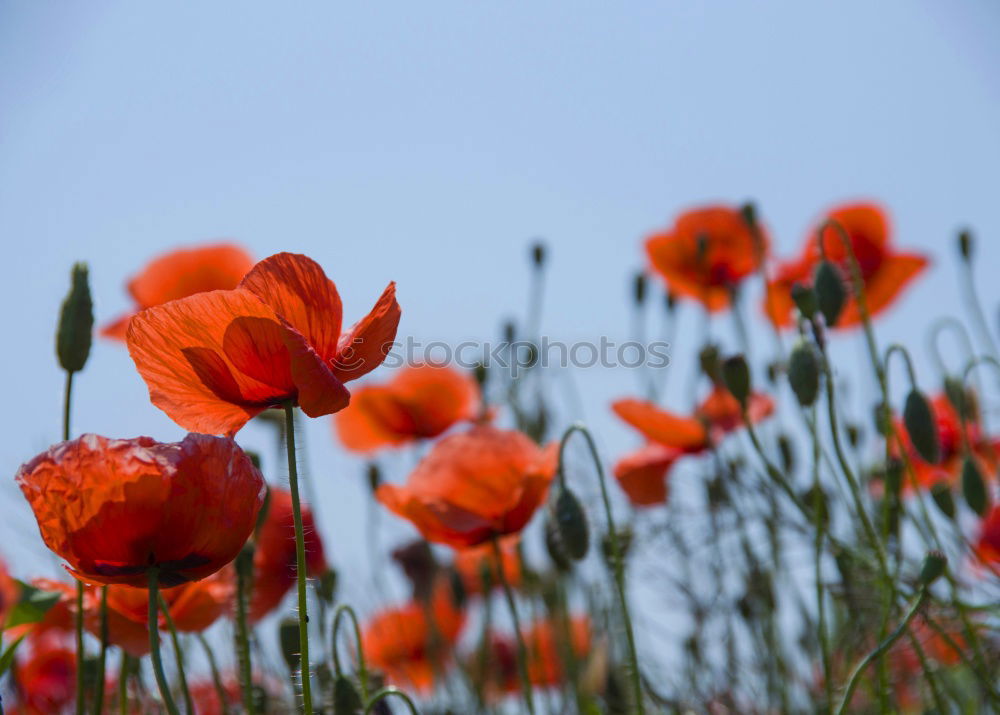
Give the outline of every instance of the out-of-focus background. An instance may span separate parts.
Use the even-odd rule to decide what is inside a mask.
[[[172,248],[228,236],[261,257],[283,250],[304,252],[321,262],[343,293],[346,323],[365,313],[389,279],[397,280],[403,312],[400,334],[424,341],[495,340],[505,319],[523,320],[527,301],[528,241],[542,236],[551,250],[542,331],[554,340],[628,339],[630,277],[644,262],[640,239],[686,207],[709,201],[757,200],[780,256],[795,252],[819,211],[841,200],[872,196],[890,208],[899,245],[934,253],[935,265],[879,324],[881,341],[904,340],[927,369],[924,332],[934,317],[961,310],[953,233],[967,224],[979,233],[978,267],[987,306],[1000,294],[992,273],[1000,258],[998,37],[1000,8],[992,1],[725,2],[704,4],[670,1],[582,6],[576,2],[523,3],[413,2],[280,4],[242,1],[191,5],[119,2],[53,3],[0,1],[0,238],[3,249],[0,449],[1,549],[19,575],[57,571],[11,478],[19,464],[59,439],[62,378],[53,354],[53,328],[73,260],[89,261],[99,323],[129,308],[124,282],[153,256]],[[361,463],[334,444],[328,418],[308,424],[306,476],[319,499],[320,527],[348,600],[372,606],[364,522],[370,503]],[[73,431],[176,440],[182,431],[153,406],[122,344],[99,339],[77,386]],[[609,415],[609,400],[639,390],[632,371],[593,369],[571,375],[583,402],[560,416],[591,423],[609,460],[638,441]],[[701,311],[687,307],[675,339],[671,405],[688,407],[682,380],[696,346]],[[263,451],[268,478],[283,479],[269,432],[253,425],[239,435],[243,444]],[[840,370],[851,373],[858,338],[845,336],[838,344]],[[387,546],[415,532],[383,511]],[[400,457],[387,477],[398,481],[413,462]],[[728,323],[713,328],[725,340]]]

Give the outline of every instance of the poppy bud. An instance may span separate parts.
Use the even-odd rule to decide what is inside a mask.
[[[973,245],[973,239],[970,231],[964,230],[959,233],[958,242],[959,252],[964,261],[969,261],[972,255]]]
[[[712,344],[708,344],[702,348],[699,354],[699,364],[704,374],[714,382],[720,381],[720,356],[718,347]]]
[[[927,553],[919,576],[919,583],[925,587],[930,585],[944,574],[947,563],[947,559],[943,553],[936,550],[932,550]]]
[[[316,582],[317,591],[321,598],[328,604],[332,604],[335,600],[338,581],[338,575],[336,570],[328,567]]]
[[[969,507],[980,516],[984,515],[989,505],[989,496],[981,473],[978,466],[973,458],[966,456],[963,462],[962,473],[962,490],[964,498]]]
[[[547,253],[545,244],[540,240],[533,243],[531,247],[531,256],[533,265],[537,268],[542,268],[545,263]]]
[[[794,453],[791,440],[787,434],[780,434],[777,439],[777,443],[783,469],[786,474],[790,474],[794,471],[795,465]]]
[[[757,225],[757,211],[755,203],[752,201],[746,201],[740,208],[741,216],[748,227],[753,228]]]
[[[819,311],[823,314],[825,322],[828,327],[833,327],[840,315],[846,301],[846,292],[842,280],[836,267],[829,260],[823,260],[818,264],[814,276],[814,289],[816,294]]]
[[[645,273],[640,271],[635,274],[633,281],[633,299],[636,306],[641,306],[644,304],[647,292],[647,279]]]
[[[587,553],[589,546],[589,531],[585,513],[579,501],[570,489],[560,486],[554,502],[550,504],[551,519],[556,523],[558,541],[564,554],[574,561],[581,560]]]
[[[279,625],[279,642],[283,657],[290,672],[295,674],[298,670],[301,658],[299,626],[298,621],[292,618],[284,618]]]
[[[334,715],[354,715],[364,709],[364,705],[359,694],[352,681],[342,673],[336,677],[333,690],[333,709]]]
[[[885,485],[887,495],[894,498],[898,497],[901,491],[904,465],[902,461],[896,458],[890,458],[886,464],[885,471]]]
[[[883,402],[879,402],[874,406],[873,413],[873,420],[876,431],[879,435],[886,437],[890,435],[892,420],[891,411],[887,404]]]
[[[82,370],[88,358],[92,340],[93,321],[93,306],[88,281],[88,269],[85,263],[76,263],[73,267],[71,275],[71,288],[61,307],[56,343],[58,360],[63,369],[70,373]]]
[[[955,515],[955,504],[950,489],[946,483],[942,480],[935,483],[931,489],[931,495],[933,500],[941,512],[950,519],[953,519]]]
[[[366,476],[371,492],[374,494],[381,483],[381,472],[377,463],[373,462],[369,462],[366,468]]]
[[[815,290],[809,286],[799,283],[794,283],[791,289],[791,296],[800,314],[807,320],[812,320],[818,309],[818,299]]]
[[[814,347],[800,339],[792,350],[789,358],[788,373],[789,382],[800,405],[804,407],[811,406],[816,400],[819,389],[819,364]]]
[[[546,519],[544,526],[545,545],[549,556],[557,571],[563,572],[567,572],[572,568],[572,563],[565,553],[561,545],[558,530],[557,524],[554,519]]]
[[[727,388],[740,404],[745,407],[750,394],[750,388],[751,384],[749,368],[745,358],[741,355],[735,355],[726,359],[722,365],[722,372],[723,380]]]
[[[903,415],[905,427],[919,456],[929,463],[936,464],[940,458],[940,451],[939,438],[933,409],[926,397],[918,389],[912,389],[906,398]]]
[[[952,376],[947,376],[944,381],[944,391],[950,403],[959,415],[967,421],[972,421],[975,416],[976,409],[973,395],[967,390],[961,380]]]

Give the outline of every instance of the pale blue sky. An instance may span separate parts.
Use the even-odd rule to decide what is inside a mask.
[[[491,338],[504,316],[524,311],[527,239],[545,236],[553,256],[544,328],[554,339],[625,338],[628,324],[627,280],[642,263],[640,239],[688,204],[755,197],[782,253],[790,254],[819,210],[845,198],[876,196],[892,210],[900,244],[937,253],[936,267],[881,323],[883,340],[904,340],[922,352],[926,324],[959,306],[951,242],[955,228],[969,223],[982,235],[980,273],[987,302],[994,306],[1000,290],[990,274],[1000,258],[998,38],[1000,9],[986,0],[960,3],[908,0],[877,2],[576,2],[180,3],[0,1],[0,233],[8,272],[0,285],[8,336],[0,360],[7,396],[1,419],[0,471],[11,476],[20,463],[58,438],[62,379],[51,348],[54,319],[73,260],[89,260],[99,321],[126,309],[125,278],[166,248],[221,237],[235,237],[259,257],[282,250],[302,251],[319,260],[343,292],[348,322],[366,311],[389,279],[398,280],[403,333],[423,340]],[[179,439],[180,429],[147,402],[145,388],[121,345],[99,340],[78,388],[74,430]],[[323,530],[336,563],[365,572],[365,553],[352,545],[365,498],[359,465],[332,444],[326,419],[308,426],[310,477],[323,497]],[[609,399],[635,390],[634,374],[591,371],[577,375],[586,410],[610,458],[637,443],[606,411]],[[2,492],[12,514],[0,524],[3,551],[24,568],[40,549],[28,511],[9,481]],[[689,311],[674,350],[681,371],[696,339],[697,311]],[[250,446],[268,448],[267,435],[252,427],[240,436]]]

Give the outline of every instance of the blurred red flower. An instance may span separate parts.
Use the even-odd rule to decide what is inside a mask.
[[[316,262],[303,255],[280,253],[257,263],[234,290],[200,293],[144,310],[131,320],[127,334],[128,349],[149,390],[151,401],[185,429],[213,434],[234,435],[248,420],[264,410],[292,400],[310,417],[330,414],[346,407],[351,397],[344,383],[365,375],[383,362],[396,333],[400,314],[394,283],[390,283],[370,313],[346,332],[341,333],[342,305],[335,285]]]
[[[14,688],[17,704],[7,710],[13,715],[50,715],[63,712],[72,704],[75,694],[76,658],[73,650],[65,646],[60,638],[48,636],[29,639],[27,654],[19,663],[14,672]]]
[[[613,467],[614,476],[632,504],[637,507],[652,506],[666,503],[668,496],[668,487],[666,478],[675,461],[685,453],[680,450],[654,443],[649,444],[620,458]]]
[[[135,309],[101,328],[101,334],[105,337],[125,341],[127,327],[133,315],[141,310],[198,293],[216,290],[227,290],[235,288],[254,263],[252,257],[240,246],[228,242],[172,251],[156,258],[127,283],[127,288],[135,303]]]
[[[768,250],[769,240],[761,227],[759,237],[747,223],[739,209],[727,206],[715,205],[690,210],[681,214],[671,229],[651,236],[646,240],[645,246],[652,267],[666,282],[669,290],[674,294],[700,301],[708,311],[721,311],[730,305],[733,290],[744,279],[758,269]]]
[[[491,543],[455,551],[453,565],[461,580],[466,593],[472,595],[485,593],[484,574],[487,574],[490,589],[498,588],[501,584],[497,567],[497,562]],[[513,589],[521,585],[523,567],[519,547],[519,536],[502,539],[500,543],[501,565],[505,579]]]
[[[475,419],[480,408],[478,386],[471,376],[448,367],[423,364],[403,368],[384,384],[368,384],[353,390],[350,405],[335,415],[335,428],[342,444],[349,450],[370,453],[386,447],[396,447],[422,439],[437,437],[458,422]]]
[[[922,254],[897,251],[891,241],[891,230],[886,212],[875,203],[855,203],[838,206],[827,213],[824,219],[837,221],[849,235],[854,254],[857,258],[864,285],[867,308],[872,317],[887,309],[898,297],[904,288],[930,265],[928,258]],[[818,225],[807,236],[799,257],[779,264],[773,278],[768,284],[764,301],[765,314],[778,326],[789,327],[794,323],[794,304],[791,297],[791,289],[796,282],[810,286],[815,268],[821,259],[817,237]],[[826,226],[822,239],[826,256],[839,270],[846,284],[847,301],[836,325],[837,329],[856,326],[862,321],[851,283],[850,260],[836,228]]]
[[[517,533],[527,524],[546,495],[556,467],[555,449],[543,450],[522,433],[483,425],[440,439],[410,475],[405,486],[380,485],[375,496],[390,510],[411,522],[427,540],[460,548],[482,544],[497,536]]]
[[[523,635],[527,651],[528,670],[529,678],[535,687],[543,688],[560,686],[565,680],[565,657],[571,653],[574,658],[581,660],[587,657],[591,648],[591,630],[589,620],[586,616],[574,616],[564,625],[556,624],[551,620],[537,621],[526,628]],[[487,672],[482,674],[486,693],[492,700],[504,695],[516,693],[519,689],[517,670],[517,646],[513,637],[492,632],[488,635]],[[476,668],[476,655],[470,667]]]
[[[264,481],[250,460],[231,439],[190,434],[180,443],[159,443],[147,437],[117,440],[89,434],[72,441],[59,443],[21,467],[15,478],[33,510],[45,544],[68,563],[67,569],[83,581],[146,587],[148,568],[158,566],[164,588],[204,578],[230,563],[251,533],[264,496]]]
[[[980,525],[979,537],[975,545],[976,556],[984,563],[994,566],[1000,566],[1000,505],[993,505],[985,515]]]

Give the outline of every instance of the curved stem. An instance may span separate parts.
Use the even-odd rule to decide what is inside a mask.
[[[103,704],[105,688],[106,660],[108,645],[108,623],[107,600],[108,587],[104,584],[101,588],[99,623],[101,645],[99,653],[97,680],[95,685],[94,712],[99,714],[103,712]]]
[[[361,690],[362,700],[366,700],[368,696],[367,689],[367,672],[360,629],[356,614],[352,607],[347,604],[340,604],[335,612],[332,630],[332,639],[331,648],[333,655],[335,672],[338,677],[343,674],[337,646],[337,637],[342,617],[344,613],[348,614],[351,620],[356,644],[358,659],[358,671]]]
[[[209,666],[214,687],[220,703],[221,712],[225,715],[229,712],[228,703],[228,696],[224,687],[221,676],[214,653],[202,632],[198,632],[197,637],[205,653]]]
[[[619,603],[622,611],[629,653],[629,661],[630,677],[632,684],[635,712],[640,715],[644,714],[643,692],[633,629],[625,590],[624,575],[624,564],[618,539],[618,533],[614,520],[603,467],[593,437],[583,424],[577,423],[570,426],[563,435],[559,446],[558,479],[564,489],[566,485],[564,452],[569,438],[575,433],[580,433],[586,440],[597,473],[603,504],[608,525],[614,576]]]
[[[237,579],[236,620],[236,639],[240,686],[244,709],[248,715],[256,715],[256,709],[252,684],[252,667],[247,610],[251,585],[253,553],[252,549],[245,546],[235,560]]]
[[[159,605],[163,612],[170,633],[172,645],[175,653],[175,659],[177,667],[179,680],[184,698],[186,712],[190,715],[194,714],[194,704],[188,687],[184,665],[184,658],[176,628],[168,605],[161,593],[159,596]]]
[[[939,371],[943,375],[950,374],[940,351],[939,342],[940,335],[949,327],[959,336],[965,350],[965,355],[967,359],[971,358],[975,353],[972,342],[963,324],[957,318],[946,316],[935,321],[931,326],[928,337],[928,346],[932,357]]]
[[[304,536],[299,490],[295,445],[294,406],[289,402],[284,405],[286,447],[295,536],[296,554],[296,570],[300,648],[300,676],[303,705],[303,712],[307,715],[313,714],[311,690],[308,639],[307,588],[306,577],[306,564]]]
[[[534,715],[535,711],[533,699],[533,692],[528,667],[528,655],[512,590],[502,567],[497,569],[499,578],[508,606],[512,618],[518,650],[518,670],[522,692],[528,712]],[[491,543],[497,564],[503,564],[498,537],[494,536]]]
[[[922,588],[899,626],[857,665],[848,682],[843,698],[837,711],[837,715],[841,715],[847,711],[854,693],[866,668],[877,658],[883,654],[906,632],[910,622],[917,614],[927,595],[926,588]]]
[[[390,697],[396,697],[403,700],[407,707],[411,715],[419,715],[419,711],[410,697],[404,692],[394,687],[390,686],[381,689],[375,693],[365,707],[365,715],[371,713],[376,705],[381,701]]]
[[[907,349],[902,345],[898,343],[892,343],[886,350],[882,363],[883,363],[885,371],[885,379],[888,390],[888,371],[891,358],[893,354],[899,354],[904,360],[910,384],[912,389],[916,389],[917,385],[916,374],[911,357]]]
[[[163,669],[160,652],[158,614],[158,605],[159,597],[158,582],[159,568],[154,566],[148,569],[148,624],[150,651],[151,659],[155,677],[159,691],[169,715],[181,715],[172,697]]]

